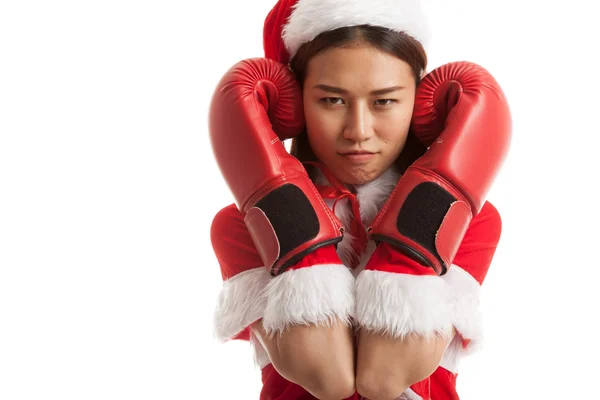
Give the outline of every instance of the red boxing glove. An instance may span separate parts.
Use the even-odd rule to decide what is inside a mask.
[[[370,238],[378,242],[377,247],[363,270],[357,278],[356,317],[359,324],[366,330],[389,333],[394,337],[403,337],[411,332],[426,336],[438,334],[448,337],[460,316],[455,311],[459,296],[444,275],[451,265],[467,229],[484,204],[486,195],[508,151],[512,125],[508,104],[498,84],[488,72],[479,66],[468,62],[455,62],[439,67],[424,78],[417,89],[411,129],[413,134],[429,148],[423,155],[407,168],[390,196],[369,228]],[[497,230],[496,224],[491,220],[490,229]]]
[[[232,67],[219,82],[213,97],[210,112],[210,135],[213,151],[224,178],[231,190],[263,261],[273,276],[279,274],[309,253],[322,246],[337,243],[342,240],[342,227],[316,190],[303,165],[285,149],[282,141],[300,134],[304,127],[301,90],[290,70],[283,65],[271,60],[262,58],[241,61]]]
[[[232,192],[239,210],[261,260],[273,278],[264,288],[252,288],[253,297],[246,299],[253,304],[252,316],[263,315],[263,324],[268,333],[283,330],[288,324],[328,324],[337,318],[348,323],[354,310],[354,277],[338,258],[335,245],[343,239],[342,225],[323,200],[300,161],[288,153],[281,140],[300,135],[304,127],[301,87],[287,66],[266,58],[243,60],[234,65],[219,82],[213,96],[209,116],[210,137],[214,154],[223,176]],[[219,307],[222,321],[228,310],[244,298],[229,301],[225,296]],[[236,270],[226,272],[227,282],[245,282],[249,280],[231,278],[244,276]],[[217,242],[221,257],[237,240],[230,240],[223,245]]]
[[[487,194],[507,154],[510,143],[512,124],[509,107],[503,92],[496,80],[483,68],[473,63],[465,62],[455,62],[439,67],[424,78],[417,90],[411,129],[414,135],[424,144],[429,147],[426,153],[408,168],[370,228],[371,238],[379,242],[388,242],[419,263],[432,268],[439,275],[445,274],[450,266],[470,222],[481,209]]]

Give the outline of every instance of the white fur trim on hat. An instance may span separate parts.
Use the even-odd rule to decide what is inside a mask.
[[[310,41],[323,32],[343,27],[368,24],[405,32],[415,38],[427,49],[430,40],[429,23],[421,7],[419,0],[298,0],[290,17],[282,32],[283,40],[291,58],[302,44]]]

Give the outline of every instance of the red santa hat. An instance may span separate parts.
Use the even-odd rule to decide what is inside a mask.
[[[279,0],[267,16],[264,24],[263,39],[265,57],[287,64],[303,44],[312,40],[321,33],[343,27],[359,25],[369,25],[378,26],[405,33],[411,36],[420,42],[426,51],[430,40],[429,23],[421,7],[419,0]]]

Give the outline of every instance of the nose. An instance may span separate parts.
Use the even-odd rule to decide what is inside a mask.
[[[356,142],[366,141],[374,135],[373,124],[373,117],[367,104],[357,104],[353,107],[348,109],[344,130],[344,138]]]

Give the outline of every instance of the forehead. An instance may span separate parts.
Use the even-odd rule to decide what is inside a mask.
[[[408,87],[414,86],[415,82],[410,66],[404,61],[393,55],[366,44],[359,43],[341,47],[335,47],[318,54],[309,61],[307,69],[306,83],[310,85],[319,84],[326,84],[341,87],[350,91],[372,90],[397,85]]]

